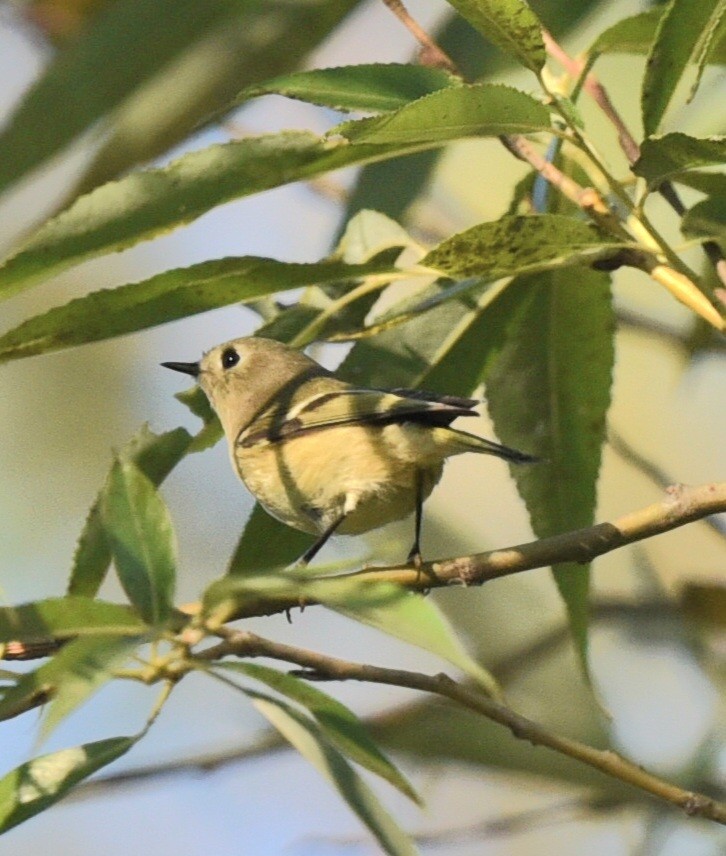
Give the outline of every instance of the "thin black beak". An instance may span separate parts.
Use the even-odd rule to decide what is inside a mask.
[[[196,377],[199,375],[199,364],[194,362],[189,363],[179,362],[164,362],[160,365],[172,370]]]

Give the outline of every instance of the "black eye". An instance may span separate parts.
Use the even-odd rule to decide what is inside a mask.
[[[230,347],[224,350],[221,358],[221,362],[224,369],[229,369],[238,363],[240,358],[235,349]]]

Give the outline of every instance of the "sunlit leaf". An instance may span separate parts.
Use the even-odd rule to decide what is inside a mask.
[[[72,787],[123,755],[136,743],[138,737],[116,737],[62,750],[41,756],[19,766],[0,779],[0,834],[40,813],[60,800]]]
[[[314,716],[325,735],[346,757],[386,780],[416,803],[421,801],[409,782],[379,749],[371,739],[362,723],[352,711],[336,699],[307,682],[293,675],[254,663],[224,662],[223,667],[239,672],[262,683],[304,707]]]
[[[172,610],[176,567],[176,548],[169,512],[152,481],[131,461],[117,460],[112,467],[103,497],[102,512],[104,526],[120,581],[130,600],[149,624],[161,624],[167,620]]]
[[[535,14],[523,0],[449,0],[450,4],[464,17],[487,39],[538,75],[546,58],[541,32],[541,25]]]
[[[67,643],[48,661],[33,671],[22,675],[16,684],[6,690],[0,700],[0,720],[11,717],[23,699],[42,697],[46,703],[41,728],[41,735],[45,738],[66,717],[106,683],[113,678],[115,669],[122,665],[139,643],[139,638],[98,636],[79,637]]]
[[[369,64],[307,70],[282,76],[245,88],[236,99],[239,104],[251,98],[269,94],[277,94],[342,111],[383,112],[396,109],[427,94],[461,82],[442,70],[421,66],[397,64]]]
[[[282,735],[327,779],[333,784],[349,806],[375,837],[384,852],[393,856],[414,856],[419,852],[412,841],[400,828],[342,754],[327,741],[318,726],[311,720],[283,702],[255,693],[253,704]]]
[[[525,133],[550,130],[549,110],[540,102],[520,91],[503,85],[479,84],[458,86],[439,91],[419,99],[392,113],[381,116],[346,122],[332,129],[331,134],[341,135],[356,145],[430,145],[472,136],[496,136],[504,134]]]
[[[421,265],[455,278],[486,277],[491,280],[508,275],[569,266],[609,255],[623,244],[602,231],[595,225],[561,214],[543,214],[531,216],[506,216],[496,221],[479,224],[444,241],[428,253],[421,261]]]
[[[258,257],[227,258],[168,271],[143,281],[91,293],[26,321],[0,337],[0,363],[129,333],[223,306],[306,285],[357,279],[370,275],[395,271],[389,256],[365,265],[348,265],[334,260],[311,264],[286,263]]]
[[[72,597],[52,598],[16,606],[0,608],[0,643],[12,641],[30,641],[46,638],[63,639],[85,634],[131,635],[138,636],[147,629],[138,616],[127,606],[81,597]]]

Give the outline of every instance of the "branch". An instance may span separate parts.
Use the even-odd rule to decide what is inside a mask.
[[[247,631],[235,632],[229,631],[221,643],[200,653],[197,657],[207,663],[229,656],[248,657],[268,657],[297,665],[303,669],[302,677],[317,680],[350,680],[409,688],[446,698],[509,729],[516,738],[526,740],[536,746],[545,746],[683,809],[690,816],[699,816],[726,825],[726,805],[703,794],[686,790],[656,777],[613,751],[601,750],[551,731],[486,695],[480,690],[458,683],[445,674],[432,675],[355,663],[265,639]]]

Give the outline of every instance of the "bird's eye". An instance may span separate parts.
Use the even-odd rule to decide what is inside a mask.
[[[228,369],[236,365],[240,359],[239,355],[235,349],[230,347],[225,350],[222,355],[221,362],[224,369]]]

